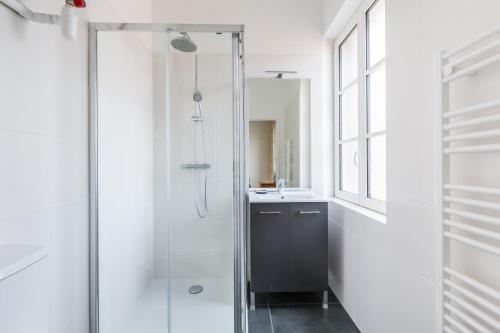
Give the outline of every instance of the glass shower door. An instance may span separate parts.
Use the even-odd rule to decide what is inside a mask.
[[[152,32],[115,31],[111,32],[99,32],[97,46],[98,84],[97,88],[98,98],[97,128],[98,230],[98,313],[100,333],[134,333],[139,332],[164,333],[168,330],[167,301],[167,277],[162,270],[166,263],[163,244],[167,239],[163,235],[167,221],[164,212],[161,195],[166,192],[166,183],[161,180],[159,166],[166,165],[166,155],[161,152],[159,138],[166,135],[165,129],[159,126],[159,119],[165,119],[166,110],[161,108],[158,90],[161,78],[157,78],[154,69],[156,57],[153,51],[154,41],[166,35]]]
[[[234,237],[233,204],[233,108],[232,34],[191,33],[186,37],[174,32],[169,34],[168,64],[169,82],[168,132],[169,170],[169,205],[170,299],[171,329],[176,333],[206,332],[223,333],[234,332]],[[183,47],[180,39],[196,48]]]
[[[242,326],[244,248],[243,244],[244,184],[244,133],[242,105],[242,63],[239,27],[142,24],[91,24],[90,42],[91,176],[91,333],[116,333],[141,332],[152,333],[239,332]]]

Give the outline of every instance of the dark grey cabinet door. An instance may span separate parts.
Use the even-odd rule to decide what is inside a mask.
[[[290,251],[290,283],[291,291],[305,291],[326,290],[328,286],[328,219],[327,214],[328,210],[327,203],[294,203],[290,205],[290,242],[291,246]]]
[[[290,204],[269,204],[252,204],[251,207],[251,273],[251,292],[280,292],[289,291],[289,239],[290,233],[289,213]]]

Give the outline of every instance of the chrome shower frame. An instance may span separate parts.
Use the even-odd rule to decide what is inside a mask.
[[[97,120],[98,110],[98,64],[97,53],[99,32],[125,31],[144,32],[169,32],[232,33],[233,79],[233,207],[234,243],[234,333],[247,332],[246,315],[246,297],[245,293],[246,241],[244,224],[246,213],[246,190],[248,186],[247,168],[246,167],[247,117],[244,105],[245,82],[244,75],[244,25],[213,25],[177,24],[121,23],[89,23],[88,37],[89,41],[89,174],[89,196],[90,242],[89,246],[90,274],[89,278],[90,286],[90,333],[99,333],[99,288],[99,264],[98,255],[99,245],[98,236],[99,224],[98,213],[99,209],[98,202],[98,126]]]

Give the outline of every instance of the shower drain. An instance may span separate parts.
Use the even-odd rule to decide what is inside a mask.
[[[198,294],[202,292],[203,291],[203,287],[200,285],[194,285],[189,288],[189,293],[192,294]]]

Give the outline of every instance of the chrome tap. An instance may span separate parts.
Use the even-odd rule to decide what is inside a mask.
[[[276,181],[276,187],[281,197],[284,198],[284,192],[285,184],[286,180],[282,178],[281,178]]]

